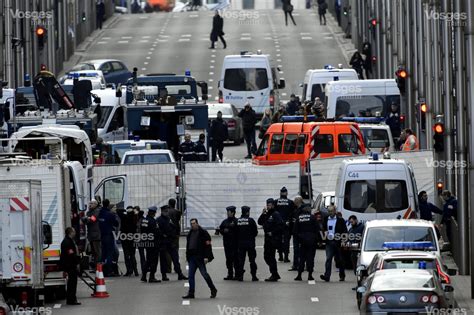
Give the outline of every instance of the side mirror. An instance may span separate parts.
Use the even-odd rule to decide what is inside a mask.
[[[356,291],[358,293],[362,295],[366,293],[367,289],[365,288],[367,287],[361,286],[357,288]]]
[[[457,269],[447,269],[447,274],[450,276],[456,276],[457,274]]]
[[[43,244],[47,245],[51,245],[52,243],[53,236],[52,235],[52,229],[48,222],[43,221],[42,224],[43,240]]]
[[[448,285],[443,288],[444,292],[454,292],[454,288],[452,286]]]
[[[301,82],[299,85],[300,88],[303,88],[304,86],[303,82],[302,84]]]
[[[362,265],[358,266],[356,270],[356,274],[359,276],[365,276],[369,275],[367,273],[367,269],[365,265]]]
[[[286,85],[286,83],[284,79],[280,79],[280,81],[278,87],[280,89],[284,89]]]

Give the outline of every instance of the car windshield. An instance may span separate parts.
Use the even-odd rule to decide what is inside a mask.
[[[124,164],[147,164],[164,163],[168,163],[172,162],[170,157],[169,154],[165,153],[158,153],[154,154],[137,154],[127,155],[125,158]]]
[[[375,117],[378,111],[383,118],[387,112],[389,107],[392,102],[400,103],[400,99],[399,95],[362,95],[352,94],[354,95],[339,96],[336,101],[336,118],[349,117]]]
[[[402,249],[404,245],[411,248],[416,248],[418,243],[420,248],[426,248],[428,243],[433,250],[437,250],[436,245],[435,236],[431,227],[401,226],[386,226],[382,227],[373,227],[369,228],[365,237],[365,242],[364,251],[384,251],[390,245],[396,244],[398,249]]]
[[[97,128],[104,128],[107,122],[113,108],[112,106],[101,106],[100,108],[101,110],[100,119],[97,125]]]
[[[238,91],[256,91],[268,88],[269,85],[268,80],[267,70],[264,68],[237,68],[233,69],[225,69],[224,88],[229,90]]]
[[[385,148],[390,146],[389,138],[387,130],[383,129],[382,129],[361,128],[362,133],[364,138],[365,146],[370,149],[375,148],[379,149],[381,148]]]
[[[95,70],[94,65],[87,63],[82,63],[78,64],[71,69],[71,71],[89,70]]]
[[[382,269],[423,269],[436,270],[437,268],[436,261],[433,259],[411,258],[398,258],[394,259],[384,260],[383,264]]]
[[[394,290],[405,289],[409,288],[430,289],[435,288],[434,280],[432,275],[428,273],[426,274],[411,274],[413,273],[405,274],[402,272],[396,272],[392,274],[383,274],[375,275],[370,288],[372,292],[376,291],[385,290]]]
[[[225,106],[209,106],[208,108],[208,112],[210,117],[216,117],[218,111],[221,111],[223,115],[233,115],[233,112],[231,107]]]

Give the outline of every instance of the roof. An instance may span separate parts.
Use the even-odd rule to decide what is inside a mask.
[[[356,73],[354,69],[350,69],[348,68],[340,69],[337,68],[333,69],[309,69],[308,68],[307,73],[326,73],[343,72],[352,73]]]
[[[411,251],[389,251],[387,252],[380,253],[384,260],[402,258],[416,258],[431,259],[435,259],[439,257],[435,254],[431,252]]]
[[[163,83],[163,82],[168,83],[189,83],[194,82],[196,81],[194,77],[190,76],[180,75],[152,75],[148,76],[138,76],[137,78],[137,82],[140,86],[140,84],[144,84]],[[127,82],[129,85],[133,84],[133,78],[129,78]]]
[[[95,68],[96,66],[104,63],[107,62],[117,61],[123,63],[121,60],[115,59],[93,59],[91,60],[82,61],[78,64],[86,63],[84,64],[93,64]]]
[[[127,151],[124,155],[136,155],[155,154],[171,154],[172,156],[172,152],[170,150],[164,149],[152,149],[146,150],[148,149],[142,149],[144,150],[139,150]]]
[[[129,144],[134,144],[137,146],[144,146],[147,144],[152,144],[156,143],[157,144],[161,144],[166,143],[166,142],[158,140],[141,140],[137,141],[131,140],[114,140],[116,141],[112,141],[104,142],[108,145],[112,145]]]
[[[417,227],[415,226],[424,227],[434,227],[433,223],[429,221],[416,219],[404,219],[396,220],[398,219],[394,219],[392,220],[375,220],[367,221],[365,225],[366,225],[366,229],[370,228],[371,227],[376,227],[397,226],[406,226]]]
[[[382,270],[378,270],[373,274],[376,276],[391,275],[395,275],[399,274],[404,277],[417,276],[417,275],[422,276],[433,275],[433,271],[428,269],[380,269]]]
[[[341,162],[346,165],[350,164],[351,165],[360,164],[358,165],[365,164],[373,163],[382,164],[393,164],[406,165],[410,164],[407,161],[398,159],[384,159],[382,155],[379,155],[379,159],[375,160],[367,158],[359,159],[346,159]]]
[[[396,84],[396,83],[395,79],[371,79],[367,80],[347,80],[331,81],[327,83],[326,88],[326,90],[328,85],[347,85],[366,86],[373,86],[375,82],[376,83],[382,84],[391,83]]]
[[[384,124],[370,124],[358,123],[360,129],[381,129],[388,130],[390,129],[388,125]]]
[[[271,125],[268,129],[267,133],[270,132],[281,132],[284,126],[284,131],[288,132],[292,131],[293,132],[307,132],[311,131],[314,127],[319,126],[342,126],[342,127],[346,126],[348,127],[353,126],[357,126],[357,124],[352,122],[342,122],[337,121],[333,122],[293,122],[275,123]]]

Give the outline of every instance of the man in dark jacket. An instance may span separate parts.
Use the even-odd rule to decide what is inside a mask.
[[[287,115],[287,113],[284,106],[282,105],[280,105],[278,111],[276,112],[275,113],[272,118],[272,124],[282,122],[282,117]]]
[[[236,230],[237,226],[237,219],[235,218],[236,208],[235,206],[229,206],[226,208],[227,214],[227,219],[223,220],[219,227],[219,232],[223,237],[223,242],[226,260],[226,265],[228,272],[227,277],[224,278],[224,280],[234,280],[234,274],[237,275],[237,264],[238,260],[237,251],[237,234]]]
[[[434,220],[433,219],[433,213],[443,214],[443,211],[428,201],[428,196],[426,192],[427,191],[421,191],[418,195],[420,214],[420,219],[430,221]]]
[[[199,226],[197,219],[194,218],[190,220],[191,225],[191,229],[187,236],[186,256],[189,266],[189,290],[187,295],[183,296],[183,299],[193,299],[195,296],[195,274],[198,268],[211,291],[211,298],[215,298],[217,294],[217,290],[206,268],[206,264],[214,259],[212,252],[212,247],[211,238],[208,232]]]
[[[169,216],[169,205],[161,206],[161,216],[156,220],[161,234],[160,251],[160,267],[162,275],[162,281],[169,281],[169,278],[167,276],[168,266],[166,257],[168,253],[173,261],[174,270],[178,276],[178,280],[187,280],[183,273],[180,265],[179,258],[178,249],[172,245],[176,235],[177,230]]]
[[[345,281],[345,276],[344,265],[342,261],[341,250],[341,241],[348,233],[346,225],[344,219],[340,217],[336,216],[336,208],[334,205],[328,206],[328,216],[324,218],[323,225],[324,231],[324,239],[326,243],[326,253],[325,274],[320,276],[321,279],[329,283],[331,274],[333,257],[336,262],[336,266],[339,267],[339,273],[340,281]]]
[[[397,143],[399,136],[400,138],[401,132],[401,123],[399,109],[398,103],[394,102],[391,105],[391,109],[389,113],[386,115],[385,120],[386,125],[388,125],[390,129],[394,143]]]
[[[199,140],[195,143],[195,155],[196,161],[208,161],[208,156],[206,148],[205,139],[205,135],[201,133],[199,136]]]
[[[65,231],[66,236],[65,237],[61,244],[60,264],[64,272],[67,273],[68,278],[67,283],[67,290],[66,294],[67,298],[67,305],[78,305],[82,304],[77,301],[76,293],[77,289],[77,282],[78,276],[80,272],[79,265],[80,262],[78,249],[74,239],[76,235],[74,228],[68,227]]]
[[[96,264],[101,262],[102,256],[101,234],[99,222],[99,216],[100,210],[97,200],[93,199],[89,203],[88,211],[82,220],[87,227],[87,237],[92,255],[92,263],[91,270],[96,270]]]
[[[195,145],[191,140],[191,135],[189,134],[185,134],[184,138],[184,142],[180,144],[178,151],[178,157],[184,161],[195,161]]]
[[[349,246],[354,243],[360,243],[362,239],[362,235],[364,228],[364,224],[358,221],[358,218],[354,215],[349,216],[350,228],[348,232],[348,244]],[[352,265],[354,272],[355,274],[356,272],[357,266],[358,252],[355,250],[351,250],[350,256]]]
[[[105,5],[103,1],[104,0],[98,0],[97,4],[96,5],[96,25],[98,29],[102,29],[102,26],[105,14]]]
[[[145,247],[146,255],[146,262],[142,272],[141,282],[147,282],[147,275],[148,271],[150,274],[148,282],[151,283],[158,283],[162,281],[157,279],[156,280],[155,275],[157,268],[159,256],[160,231],[155,218],[157,207],[153,206],[148,208],[147,216],[140,221],[140,231],[142,235],[147,234],[145,235],[152,236],[150,240],[144,243]]]
[[[299,110],[299,105],[297,101],[296,102],[296,98],[295,94],[291,94],[290,99],[286,106],[286,111],[288,115],[296,115],[296,114]]]
[[[279,213],[275,210],[274,203],[274,199],[270,198],[266,201],[267,206],[263,210],[261,215],[258,220],[258,224],[263,226],[265,235],[264,242],[264,259],[268,266],[271,274],[271,276],[264,281],[275,282],[280,279],[277,268],[277,263],[275,257],[276,251],[281,248],[282,244],[283,234],[285,227],[285,223]]]
[[[215,42],[218,41],[218,37],[222,42],[224,47],[222,48],[226,49],[227,45],[223,35],[225,35],[223,31],[224,20],[223,19],[219,14],[219,13],[216,9],[215,14],[215,15],[213,19],[213,25],[210,37],[211,41],[211,45],[210,49],[215,49]]]
[[[457,218],[457,202],[456,198],[452,195],[450,191],[446,190],[444,190],[441,195],[441,196],[445,203],[444,202],[443,209],[443,214],[441,222],[441,226],[445,225],[448,239],[451,244],[452,241],[451,237],[452,231],[452,218],[458,219]]]
[[[242,213],[241,217],[237,221],[237,227],[236,231],[237,233],[238,261],[238,265],[236,277],[237,281],[243,281],[245,260],[247,254],[249,259],[252,278],[252,281],[259,281],[256,275],[257,270],[257,266],[255,261],[256,257],[256,248],[255,239],[258,234],[257,224],[253,218],[249,217],[250,207],[246,206],[241,206]]]
[[[134,240],[133,236],[137,235],[138,212],[135,212],[132,206],[128,206],[126,210],[124,209],[120,209],[117,211],[121,221],[120,233],[123,234],[121,241],[124,254],[124,258],[126,267],[126,272],[125,276],[130,276],[134,274],[138,276],[137,262],[135,256],[136,249]]]
[[[285,228],[283,237],[283,241],[281,250],[279,250],[279,261],[290,262],[289,257],[289,252],[291,235],[290,230],[290,222],[292,221],[294,209],[295,208],[294,204],[292,200],[288,199],[288,192],[286,187],[282,187],[280,191],[280,198],[275,200],[275,208],[280,214],[282,218],[285,223]],[[282,257],[284,252],[284,258]]]
[[[298,276],[293,280],[298,281],[302,281],[302,274],[306,265],[308,273],[308,281],[314,280],[313,275],[315,254],[316,252],[316,245],[320,237],[320,231],[319,226],[314,216],[311,215],[311,207],[305,206],[297,218],[294,225],[294,237],[298,238],[300,246],[300,258],[298,272]]]
[[[248,154],[245,158],[251,158],[256,151],[257,150],[255,136],[255,125],[257,121],[256,113],[251,107],[250,103],[246,103],[245,108],[240,111],[238,115],[242,118],[243,123],[244,135],[247,146],[247,150]]]
[[[102,251],[102,260],[104,263],[104,276],[119,276],[113,271],[118,269],[114,267],[114,263],[116,264],[113,259],[115,251],[115,238],[113,233],[115,228],[119,226],[119,223],[116,215],[111,212],[109,208],[110,207],[110,203],[108,199],[104,199],[102,208],[100,211],[98,219],[101,233]]]
[[[302,197],[301,196],[297,196],[294,200],[294,211],[293,211],[290,223],[289,230],[292,234],[294,231],[294,224],[301,213],[304,207],[306,207],[306,206]],[[288,271],[297,271],[299,267],[300,255],[300,245],[298,237],[296,237],[293,233],[293,262],[291,267]]]
[[[173,241],[173,246],[177,249],[179,249],[179,241],[181,230],[181,220],[182,212],[176,208],[176,199],[172,198],[170,198],[168,202],[169,209],[168,210],[169,216],[173,224],[173,225],[176,229],[176,235]]]
[[[222,118],[222,112],[218,111],[216,119],[212,121],[210,132],[210,139],[212,147],[212,162],[216,161],[216,155],[218,155],[220,160],[223,161],[223,157],[224,141],[228,139],[228,126]]]

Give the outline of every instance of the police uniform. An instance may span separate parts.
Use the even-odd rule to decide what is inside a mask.
[[[237,229],[238,262],[238,266],[236,278],[240,281],[243,281],[244,267],[246,256],[247,254],[249,259],[252,278],[252,281],[256,281],[260,280],[256,277],[257,267],[255,260],[256,258],[255,239],[258,234],[257,224],[254,219],[249,217],[250,207],[246,206],[242,206],[242,215],[237,221]]]
[[[455,197],[451,196],[448,200],[446,200],[443,206],[443,211],[441,223],[445,225],[446,229],[446,233],[449,241],[452,242],[451,238],[452,230],[452,217],[457,218],[457,201]]]
[[[195,150],[194,148],[195,156],[195,160],[198,161],[208,161],[208,157],[206,149],[205,144],[204,142],[199,140],[195,144]]]
[[[219,230],[223,237],[223,242],[226,260],[226,266],[228,271],[228,275],[224,280],[234,280],[234,274],[237,275],[237,265],[238,259],[236,226],[237,228],[237,220],[235,216],[226,219],[222,221],[221,225],[219,226]],[[234,206],[230,206],[225,209],[234,213],[235,215],[236,207]]]
[[[178,152],[180,159],[181,157],[183,161],[195,161],[195,145],[192,141],[188,142],[184,141],[184,142],[180,144]]]
[[[61,245],[60,263],[63,271],[67,273],[68,277],[67,284],[67,290],[66,294],[67,298],[67,304],[74,305],[78,305],[76,294],[77,290],[77,283],[79,272],[79,264],[80,262],[78,249],[76,244],[72,238],[67,235],[62,242]]]
[[[308,280],[314,280],[312,275],[314,268],[314,262],[317,242],[321,238],[320,231],[320,227],[315,217],[311,215],[311,211],[309,207],[305,207],[303,211],[297,216],[294,226],[294,237],[298,239],[300,246],[300,256],[298,270],[298,275],[294,280],[302,280],[301,277],[306,263],[308,273]]]
[[[146,217],[141,220],[140,230],[142,234],[153,235],[153,239],[145,243],[146,258],[146,262],[144,268],[142,276],[141,281],[148,282],[146,277],[148,272],[150,273],[149,282],[162,282],[154,277],[156,273],[159,255],[159,231],[155,217],[154,219],[157,209],[155,206],[148,208],[148,213]]]
[[[286,225],[283,236],[283,240],[282,248],[279,252],[279,261],[290,262],[288,257],[289,253],[291,235],[290,230],[290,224],[295,208],[293,201],[286,197],[280,196],[280,198],[276,199],[275,204],[275,208],[280,214],[282,218]],[[283,193],[287,193],[286,187],[283,187],[280,192]],[[283,252],[284,254],[284,260],[283,257]]]
[[[265,235],[264,242],[264,259],[270,269],[271,277],[264,281],[278,281],[280,278],[277,268],[277,263],[275,257],[276,251],[281,248],[282,244],[282,238],[285,227],[285,223],[282,218],[278,211],[273,209],[269,209],[266,213],[262,213],[258,220],[258,224],[263,226],[264,231]],[[274,204],[274,200],[271,198],[267,200],[267,204]]]

